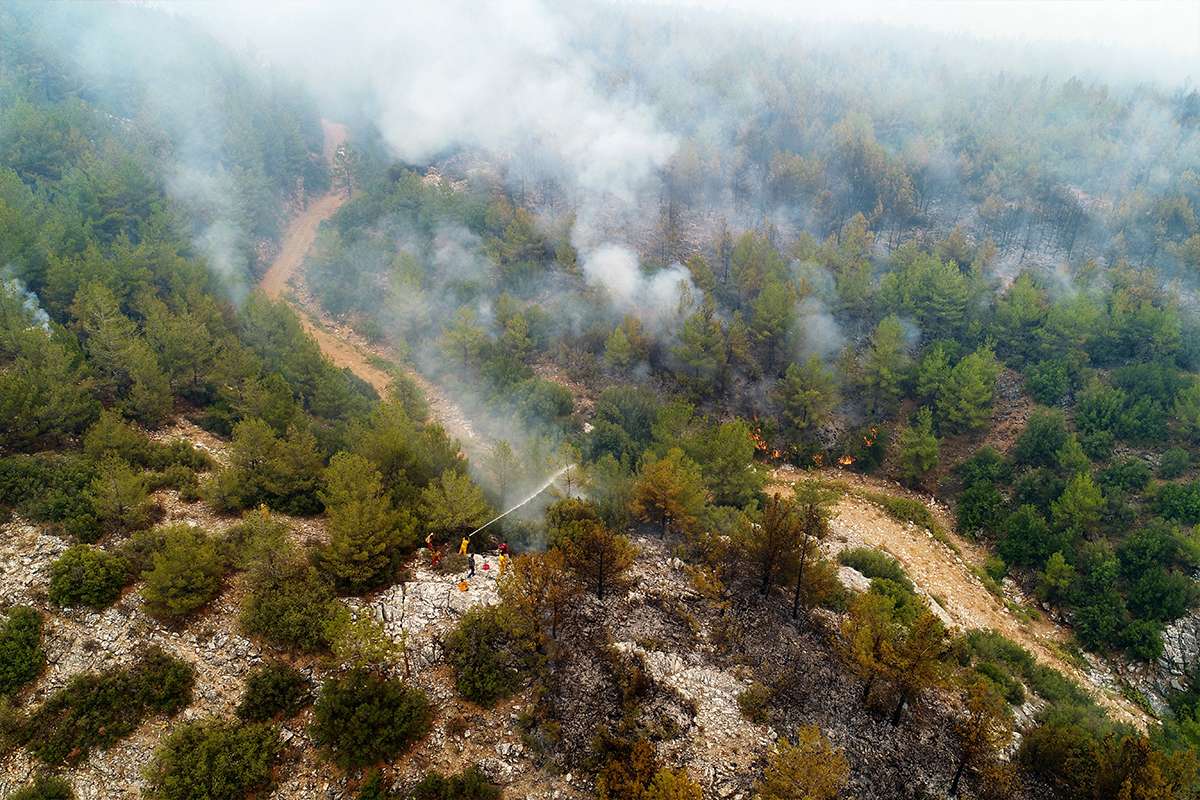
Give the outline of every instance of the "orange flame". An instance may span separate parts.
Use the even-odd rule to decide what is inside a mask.
[[[855,461],[854,457],[849,454],[844,454],[838,459],[837,463],[842,466],[848,466],[852,465]]]

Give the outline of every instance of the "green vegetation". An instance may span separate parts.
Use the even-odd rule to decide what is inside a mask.
[[[11,695],[38,677],[46,661],[41,645],[42,629],[42,615],[36,610],[22,605],[10,609],[0,631],[0,697]]]
[[[98,610],[106,608],[116,600],[129,580],[129,565],[123,557],[89,545],[80,544],[70,547],[51,564],[49,595],[51,602],[60,607],[85,606]]]
[[[331,678],[324,683],[316,703],[311,731],[314,741],[323,749],[330,760],[344,769],[367,766],[399,756],[429,732],[432,718],[431,706],[424,693],[395,679],[381,677],[357,668],[341,676]]]
[[[52,776],[38,776],[33,782],[10,795],[10,800],[74,800],[75,795],[68,783],[61,778]]]
[[[330,628],[338,614],[339,605],[331,587],[300,553],[274,552],[249,569],[248,592],[241,607],[240,622],[245,632],[275,646],[305,652],[324,650],[330,646]]]
[[[843,564],[851,567],[870,579],[883,579],[891,581],[904,587],[911,592],[914,588],[912,583],[898,561],[881,551],[871,548],[859,547],[845,550],[838,554],[838,560]]]
[[[436,772],[427,774],[413,788],[410,793],[411,800],[499,800],[502,794],[501,789],[487,780],[477,766],[471,766],[454,775],[444,776]]]
[[[198,528],[186,525],[172,525],[160,530],[160,543],[153,553],[149,569],[142,572],[144,583],[142,593],[148,613],[169,620],[177,620],[199,609],[216,597],[220,590],[225,567],[225,557],[215,539]]]
[[[263,722],[275,719],[292,717],[313,700],[310,684],[297,670],[283,663],[269,663],[252,672],[247,679],[245,690],[236,710],[237,717],[248,722]]]
[[[133,732],[146,718],[156,715],[174,715],[190,702],[193,680],[192,667],[152,647],[139,656],[133,664],[101,674],[93,673],[78,675],[17,722],[13,734],[16,743],[23,745],[42,762],[53,765],[79,763],[94,749],[106,749]]]
[[[157,800],[237,800],[267,789],[271,781],[273,768],[281,749],[278,730],[267,724],[236,724],[213,720],[184,723],[171,732],[159,746],[147,771],[148,796]]]
[[[487,708],[513,694],[523,682],[522,667],[525,659],[522,654],[524,634],[519,628],[521,621],[513,616],[504,606],[487,608],[476,608],[467,612],[445,641],[446,659],[455,671],[455,686],[460,695]]]

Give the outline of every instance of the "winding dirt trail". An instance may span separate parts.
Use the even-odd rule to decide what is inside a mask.
[[[320,224],[331,217],[350,196],[339,187],[332,187],[328,193],[314,200],[289,223],[277,255],[259,283],[259,288],[271,299],[285,301],[295,310],[305,330],[313,339],[327,358],[339,368],[347,368],[370,385],[381,395],[385,395],[394,378],[387,370],[377,366],[377,359],[392,360],[383,353],[375,351],[345,326],[340,326],[323,317],[318,305],[304,285],[301,267],[306,256],[313,246]],[[472,455],[483,445],[464,413],[441,389],[415,370],[403,365],[396,365],[423,391],[434,418]],[[337,152],[346,142],[349,133],[344,125],[322,120],[324,135],[323,157],[332,165]]]
[[[1115,718],[1145,729],[1151,721],[1148,715],[1111,685],[1116,678],[1096,670],[1086,671],[1063,654],[1071,636],[1067,630],[1039,613],[1028,619],[1019,616],[987,589],[971,569],[982,569],[989,554],[984,548],[955,534],[950,511],[936,504],[930,508],[957,552],[919,526],[900,523],[869,501],[848,493],[838,502],[831,524],[830,551],[837,551],[862,545],[883,550],[898,560],[914,583],[945,612],[944,620],[963,630],[991,629],[1024,646],[1040,663],[1058,670],[1090,690],[1097,701]],[[840,481],[868,490],[918,499],[928,504],[928,499],[890,483],[849,472],[830,470],[819,474],[823,478]],[[788,466],[773,470],[769,490],[787,494],[793,482],[812,475]],[[1008,601],[1017,604],[1022,598],[1009,597]]]

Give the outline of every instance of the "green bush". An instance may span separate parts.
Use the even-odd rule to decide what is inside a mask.
[[[242,604],[240,622],[244,631],[271,644],[302,652],[325,650],[330,647],[330,627],[337,615],[339,606],[330,584],[321,577],[315,568],[301,558],[286,556],[280,559],[266,559],[252,568],[248,582],[249,590]]]
[[[464,698],[487,707],[514,693],[522,684],[521,661],[517,655],[519,636],[515,630],[515,622],[505,607],[475,607],[467,612],[445,641],[446,660],[454,668],[456,689]]]
[[[1117,461],[1099,473],[1098,482],[1107,493],[1115,488],[1134,493],[1142,492],[1149,484],[1152,474],[1150,467],[1140,459],[1134,458],[1127,458]]]
[[[147,718],[153,715],[174,715],[190,702],[194,678],[190,665],[167,655],[160,649],[152,647],[145,651],[133,665],[108,672],[78,675],[20,722],[15,736],[36,757],[47,764],[78,763],[86,759],[93,748],[106,749],[135,730]]]
[[[69,548],[52,564],[49,591],[49,600],[59,607],[75,607],[84,606],[99,610],[103,609],[115,602],[129,578],[129,566],[125,558],[90,545],[80,544]]]
[[[1048,406],[1056,405],[1067,393],[1070,389],[1070,378],[1066,365],[1060,361],[1044,361],[1028,366],[1025,371],[1025,383],[1026,389],[1036,402]]]
[[[225,569],[224,560],[216,541],[200,529],[187,525],[171,525],[162,530],[162,545],[151,557],[151,568],[141,575],[145,582],[142,592],[147,612],[160,618],[175,619],[185,616],[204,606],[219,594]]]
[[[842,564],[853,568],[868,578],[880,578],[889,580],[899,584],[911,592],[915,588],[898,561],[885,553],[876,549],[865,547],[859,547],[841,551],[839,555],[839,560]]]
[[[244,513],[240,522],[227,530],[224,537],[225,547],[234,566],[240,569],[250,568],[263,555],[269,552],[285,550],[289,545],[287,540],[288,526],[280,517],[274,516],[266,509],[255,509]]]
[[[409,687],[397,679],[384,678],[363,670],[352,670],[344,675],[329,679],[322,688],[316,703],[311,731],[314,742],[324,749],[331,761],[345,769],[363,767],[399,756],[427,734],[432,723],[432,708],[425,694],[418,689]]]
[[[293,668],[281,662],[262,666],[250,675],[236,712],[240,718],[249,722],[260,722],[278,718],[290,718],[311,702],[312,698],[309,681]]]
[[[1009,704],[1016,706],[1024,704],[1026,697],[1025,686],[1003,666],[992,661],[984,661],[975,665],[975,670],[987,678],[996,685]]]
[[[88,489],[96,474],[95,465],[91,460],[77,456],[59,455],[17,455],[0,459],[0,505],[12,508],[33,521],[49,523],[59,526],[68,534],[86,542],[96,541],[102,532],[94,512]]]
[[[737,701],[741,714],[748,720],[760,724],[765,724],[768,720],[768,704],[772,696],[771,690],[763,684],[756,682],[738,694]]]
[[[472,765],[456,775],[445,777],[435,772],[427,774],[410,792],[410,800],[498,800],[502,794],[500,787],[488,781],[476,765]]]
[[[96,519],[105,531],[121,533],[144,529],[152,524],[157,509],[148,494],[149,488],[145,477],[131,469],[125,462],[115,458],[109,458],[98,464],[96,476],[89,485],[88,492]]]
[[[1176,447],[1166,450],[1161,456],[1158,468],[1158,477],[1168,480],[1181,476],[1191,468],[1192,458],[1190,452],[1184,448]]]
[[[174,730],[160,745],[147,772],[148,787],[147,796],[156,800],[241,800],[252,793],[265,792],[271,781],[273,768],[281,749],[278,731],[274,726],[262,723],[238,724],[213,720],[186,723]]]
[[[83,452],[97,464],[107,458],[118,458],[131,466],[164,472],[177,468],[183,468],[193,473],[210,469],[214,463],[208,455],[183,439],[177,439],[165,444],[157,442],[125,421],[118,413],[105,409],[85,435],[83,441]]]
[[[192,468],[182,465],[172,465],[160,471],[146,473],[147,485],[150,491],[156,491],[165,488],[171,488],[183,492],[195,492],[198,496],[199,488],[199,480],[196,473]]]
[[[74,800],[75,796],[71,786],[64,780],[56,776],[40,776],[29,785],[22,788],[10,796],[9,800]]]
[[[1200,481],[1194,481],[1187,484],[1167,484],[1159,487],[1154,497],[1153,503],[1155,511],[1164,518],[1190,525],[1200,524]]]
[[[37,678],[44,664],[44,654],[41,647],[41,636],[42,618],[39,612],[29,607],[18,606],[11,609],[6,620],[0,630],[0,696],[9,695]]]

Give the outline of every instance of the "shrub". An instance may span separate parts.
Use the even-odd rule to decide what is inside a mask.
[[[330,645],[330,626],[336,617],[339,606],[330,585],[303,559],[292,556],[285,556],[281,559],[265,559],[252,568],[249,583],[249,591],[243,603],[240,616],[241,626],[247,634],[258,637],[271,644],[303,652],[310,652],[328,649]]]
[[[287,535],[289,526],[279,518],[273,517],[267,509],[255,509],[244,513],[240,522],[229,529],[225,534],[225,545],[232,563],[238,568],[244,569],[250,567],[265,553],[282,550],[288,548]]]
[[[1188,450],[1178,447],[1167,449],[1161,456],[1158,469],[1158,477],[1169,480],[1176,478],[1185,473],[1191,466],[1191,455]]]
[[[445,777],[436,772],[427,774],[410,792],[410,800],[498,800],[502,793],[500,788],[486,779],[477,766],[472,765],[456,775]]]
[[[1052,406],[1060,402],[1070,389],[1070,377],[1066,366],[1062,361],[1045,361],[1030,365],[1025,372],[1025,383],[1026,389],[1036,402],[1048,406]]]
[[[171,465],[161,471],[147,473],[146,479],[148,487],[152,492],[164,488],[173,488],[181,492],[198,493],[199,489],[199,480],[194,470],[184,465]]]
[[[119,533],[139,530],[147,527],[153,522],[155,506],[148,496],[148,486],[145,478],[131,469],[125,462],[110,457],[97,466],[98,473],[89,486],[88,493],[96,519],[105,530]]]
[[[398,756],[427,734],[433,721],[431,705],[423,692],[407,686],[397,679],[384,678],[365,671],[356,669],[326,682],[316,703],[311,731],[314,740],[334,763],[345,769],[361,767]]]
[[[474,608],[467,612],[445,641],[446,658],[455,671],[457,692],[465,698],[481,705],[490,707],[500,700],[513,694],[521,684],[520,660],[516,654],[520,638],[510,613],[503,607]]]
[[[21,455],[0,459],[0,504],[13,508],[33,521],[57,524],[67,533],[82,541],[95,541],[101,533],[87,490],[96,475],[94,464],[90,460],[76,456],[29,456]]]
[[[61,607],[71,607],[84,606],[99,610],[106,608],[118,598],[129,577],[129,565],[125,558],[89,545],[81,544],[68,548],[51,566],[49,597],[54,604]]]
[[[975,537],[993,534],[1004,515],[1004,497],[994,484],[981,482],[969,486],[960,494],[956,506],[956,520],[958,529],[961,533]]]
[[[214,462],[209,456],[184,439],[177,439],[165,444],[154,441],[124,420],[116,412],[104,410],[97,421],[86,433],[83,440],[83,451],[92,461],[99,462],[107,458],[117,458],[133,466],[167,472],[173,467],[182,467],[194,472],[210,469]]]
[[[1134,493],[1141,492],[1148,486],[1152,476],[1151,468],[1144,462],[1135,458],[1125,458],[1114,463],[1099,473],[1098,480],[1102,488],[1107,492],[1115,488]]]
[[[199,529],[188,525],[173,525],[164,529],[162,546],[152,555],[152,568],[143,574],[145,584],[142,591],[147,611],[153,615],[169,619],[177,619],[193,612],[210,602],[220,591],[224,569],[224,563],[215,540]]]
[[[41,633],[42,619],[39,612],[29,607],[17,606],[10,610],[8,617],[0,631],[0,696],[9,695],[37,678],[44,664],[44,655],[41,648]]]
[[[760,724],[765,724],[768,720],[768,704],[772,696],[771,690],[762,684],[756,682],[738,694],[737,701],[740,712],[747,720]]]
[[[29,785],[17,791],[11,795],[9,800],[74,800],[75,796],[71,787],[64,779],[54,776],[40,776]]]
[[[33,755],[48,764],[77,763],[85,759],[93,748],[105,749],[131,733],[148,717],[156,714],[174,715],[189,703],[195,676],[189,665],[153,647],[145,651],[133,665],[103,674],[92,673],[76,676],[63,688],[57,691],[20,723],[17,736]]]
[[[312,700],[309,682],[294,668],[282,663],[266,664],[249,676],[242,698],[236,710],[237,716],[249,722],[259,722],[279,718],[291,718]]]
[[[879,550],[865,547],[859,547],[841,551],[839,555],[839,560],[842,564],[853,568],[868,578],[880,578],[892,581],[901,585],[911,592],[914,588],[912,583],[897,560]]]
[[[278,732],[274,726],[261,723],[243,725],[213,720],[186,723],[175,730],[160,745],[147,772],[148,797],[158,800],[240,800],[253,792],[260,792],[270,785],[273,767],[281,748]]]
[[[1192,525],[1200,523],[1200,480],[1186,484],[1169,484],[1159,487],[1154,499],[1154,507],[1158,514],[1169,520],[1179,521],[1185,524]]]
[[[1043,466],[1048,467],[1056,465],[1058,452],[1066,442],[1069,435],[1064,416],[1061,412],[1044,409],[1039,409],[1034,411],[1014,445],[1012,456],[1015,463],[1034,467]]]

